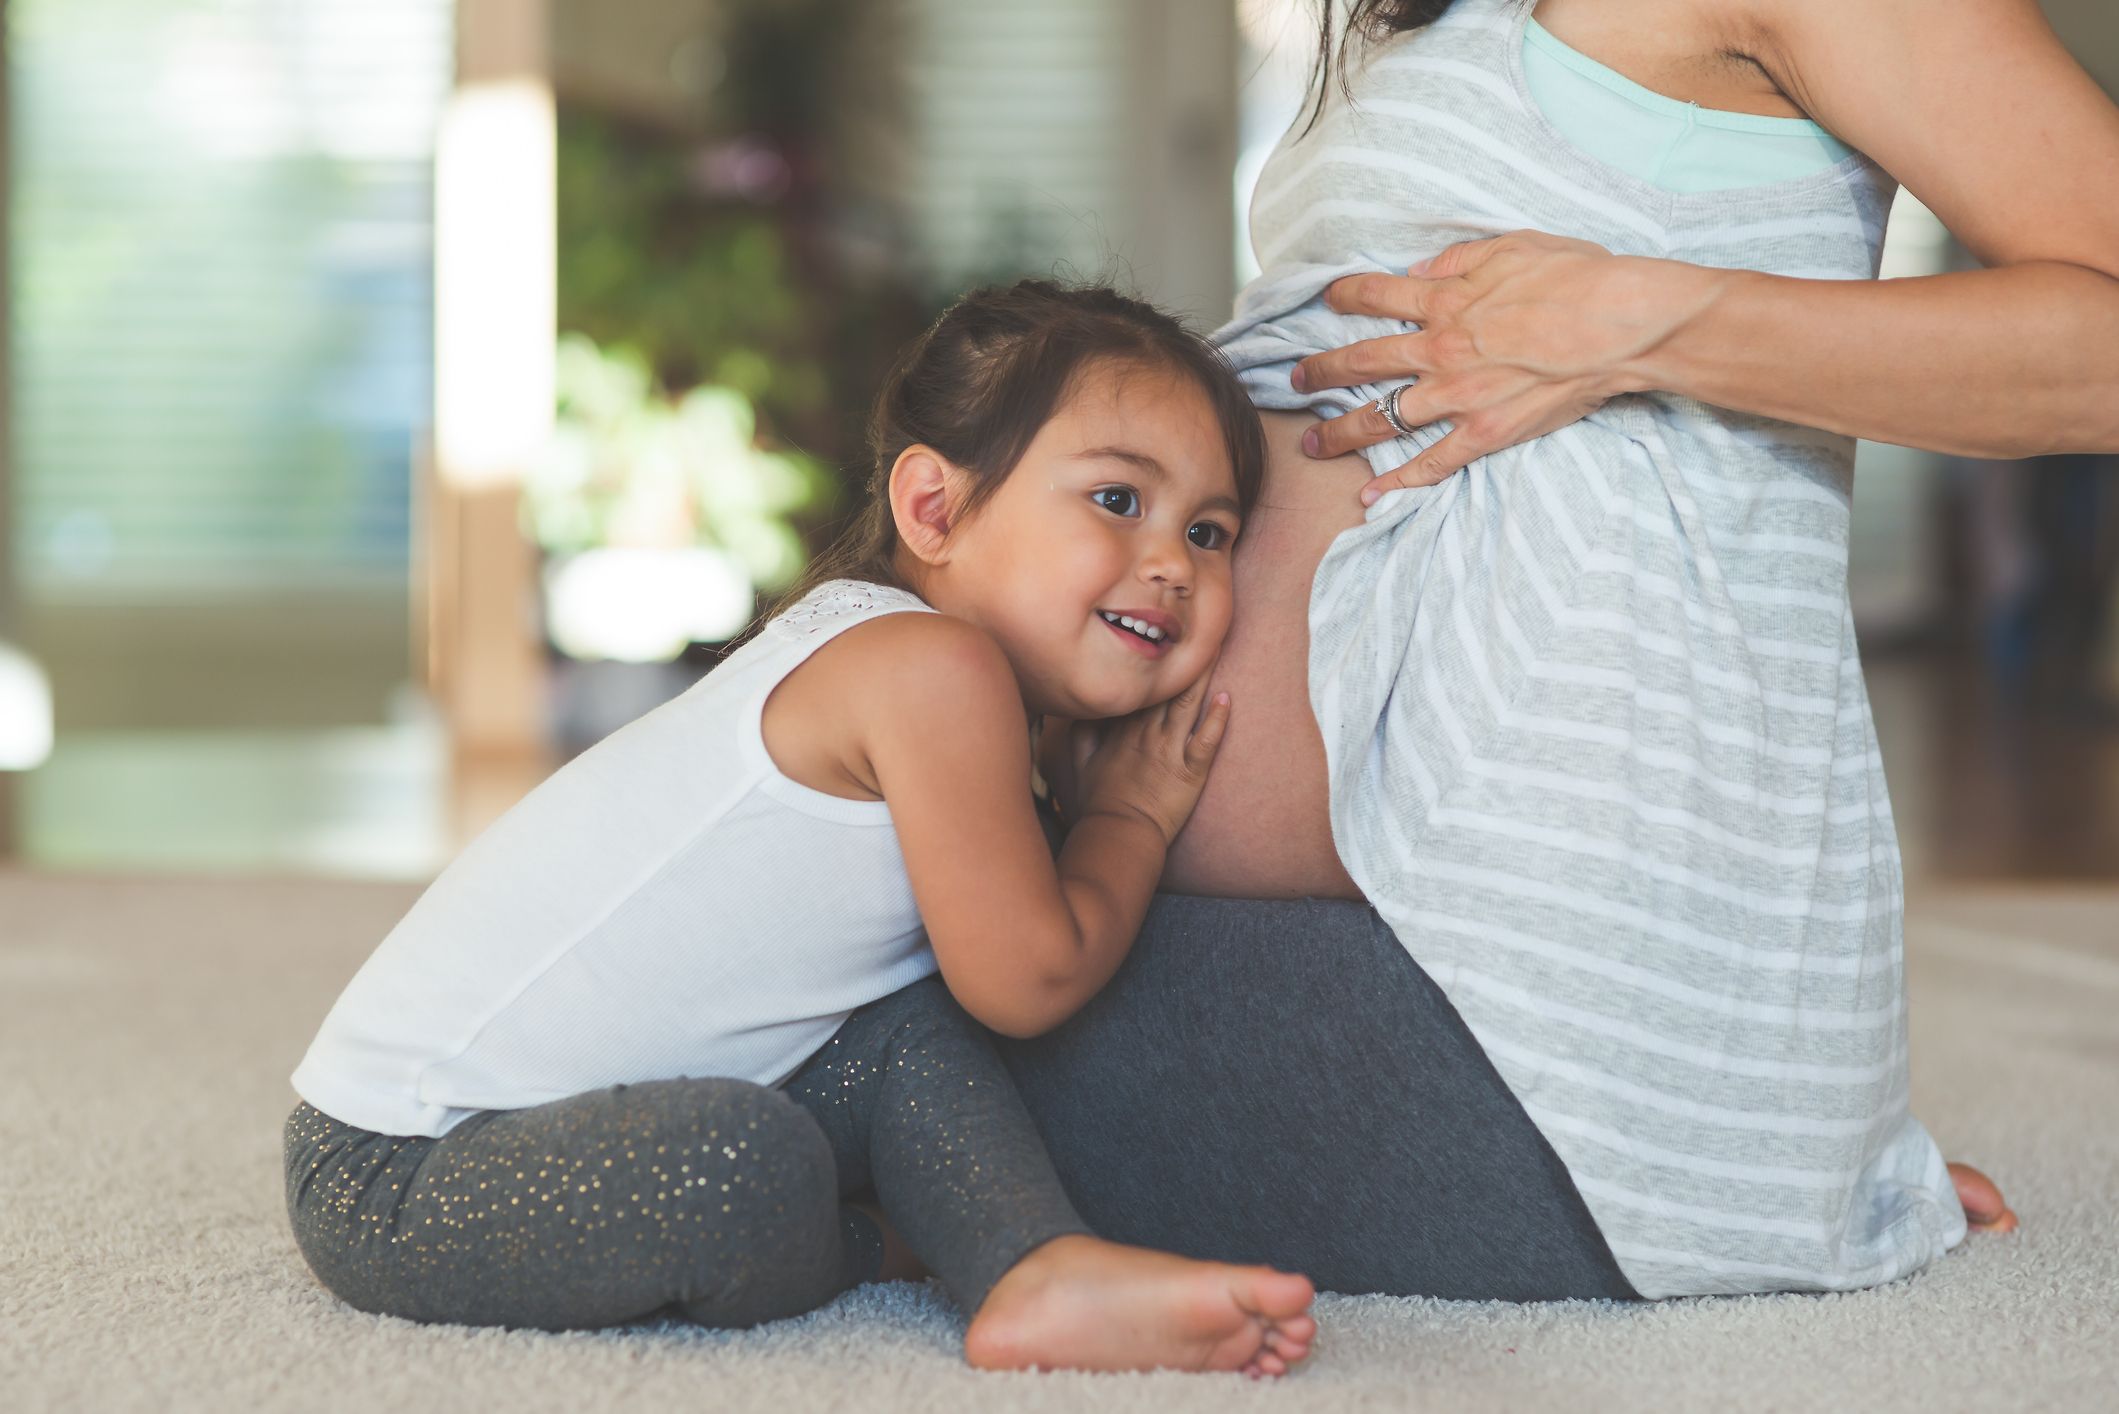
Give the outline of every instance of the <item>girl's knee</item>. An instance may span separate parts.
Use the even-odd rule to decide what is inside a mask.
[[[667,1147],[673,1144],[735,1162],[761,1151],[793,1150],[824,1144],[824,1138],[813,1117],[781,1091],[736,1079],[709,1077],[656,1081],[614,1088],[613,1093],[624,1092],[620,1125]]]
[[[694,1259],[683,1276],[677,1303],[690,1319],[717,1327],[742,1327],[811,1310],[833,1297],[842,1285],[843,1255],[839,1228],[837,1171],[830,1144],[815,1118],[781,1092],[751,1085],[741,1090],[709,1090],[696,1095],[671,1128],[661,1179],[669,1185],[671,1226],[686,1230],[695,1238]]]
[[[836,1166],[829,1141],[813,1116],[780,1091],[738,1080],[709,1078],[660,1081],[625,1087],[631,1113],[620,1116],[641,1175],[682,1212],[686,1222],[711,1226],[747,1224],[760,1209],[804,1212],[835,1209],[837,1198]]]

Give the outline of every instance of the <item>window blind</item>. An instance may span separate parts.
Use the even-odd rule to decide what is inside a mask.
[[[1128,210],[1132,105],[1127,90],[1131,0],[908,0],[908,79],[914,157],[909,206],[920,255],[936,282],[954,289],[975,281],[1050,272],[1057,258],[1085,277],[1104,273]],[[1119,233],[1108,228],[1115,213],[1122,219]]]
[[[431,177],[434,128],[450,81],[452,18],[448,0],[11,0],[5,10],[14,155],[10,198],[16,567],[27,600],[128,599],[196,591],[265,595],[276,589],[404,585],[409,555],[410,468],[431,405]]]

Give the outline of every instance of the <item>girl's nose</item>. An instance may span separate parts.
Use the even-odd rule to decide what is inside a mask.
[[[1149,583],[1160,583],[1184,592],[1189,590],[1192,572],[1192,563],[1182,536],[1158,538],[1146,552],[1140,567],[1141,578]]]

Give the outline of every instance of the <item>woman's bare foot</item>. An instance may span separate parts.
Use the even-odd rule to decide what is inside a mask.
[[[1952,1162],[1947,1165],[1971,1231],[2002,1233],[2014,1231],[2018,1226],[2017,1216],[2007,1205],[1998,1187],[1984,1174],[1968,1165]]]
[[[1307,1356],[1316,1326],[1306,1313],[1314,1293],[1308,1279],[1262,1267],[1241,1267],[1191,1260],[1077,1234],[1054,1239],[1032,1251],[995,1285],[971,1323],[964,1346],[969,1364],[986,1369],[1179,1370],[1239,1371],[1257,1376],[1278,1375]]]

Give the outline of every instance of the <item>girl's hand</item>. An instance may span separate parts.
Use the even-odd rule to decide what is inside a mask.
[[[1211,663],[1198,679],[1172,700],[1102,724],[1094,738],[1079,723],[1074,737],[1083,818],[1104,811],[1143,816],[1160,830],[1167,847],[1194,810],[1230,716],[1229,694],[1219,692],[1201,715],[1200,704],[1213,670]]]
[[[1711,296],[1712,283],[1676,281],[1672,273],[1691,269],[1672,262],[1615,255],[1595,243],[1532,230],[1451,246],[1402,275],[1345,276],[1326,288],[1325,301],[1336,311],[1396,318],[1422,326],[1414,332],[1363,341],[1301,361],[1290,379],[1298,390],[1366,384],[1413,383],[1399,398],[1396,410],[1408,427],[1449,419],[1453,429],[1412,461],[1367,483],[1360,498],[1369,505],[1388,490],[1436,483],[1481,456],[1541,436],[1585,416],[1614,395],[1645,390],[1627,372],[1628,363],[1666,338]],[[1397,436],[1379,410],[1370,405],[1315,425],[1303,437],[1306,453],[1328,459]]]

